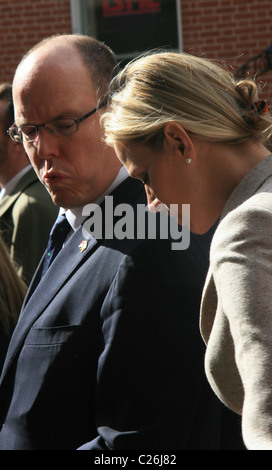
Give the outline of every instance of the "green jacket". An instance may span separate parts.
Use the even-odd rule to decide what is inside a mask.
[[[57,216],[59,210],[53,203],[50,196],[45,188],[38,179],[32,167],[22,178],[15,187],[11,194],[5,196],[0,203],[0,230],[3,238],[9,248],[11,257],[15,264],[16,270],[20,276],[28,285],[34,273],[40,259],[46,247],[50,230]]]

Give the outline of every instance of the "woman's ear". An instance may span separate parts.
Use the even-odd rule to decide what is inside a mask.
[[[169,150],[176,152],[178,152],[179,156],[183,158],[186,163],[191,162],[195,155],[195,148],[193,142],[188,134],[180,124],[174,121],[170,121],[165,124],[164,129],[165,142]]]

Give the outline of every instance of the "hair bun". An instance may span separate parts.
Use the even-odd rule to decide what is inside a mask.
[[[240,80],[236,85],[236,91],[239,95],[243,103],[246,107],[250,107],[251,104],[258,101],[258,89],[254,81],[248,80]]]

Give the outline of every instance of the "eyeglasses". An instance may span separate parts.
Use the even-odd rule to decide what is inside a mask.
[[[38,125],[28,125],[18,126],[15,124],[8,129],[7,133],[13,141],[18,142],[25,142],[30,143],[35,141],[39,133],[39,128],[43,127],[51,134],[57,137],[62,136],[68,136],[74,133],[78,130],[79,124],[92,115],[107,104],[108,100],[107,98],[98,106],[80,118],[77,119],[67,118],[55,120],[50,122]]]

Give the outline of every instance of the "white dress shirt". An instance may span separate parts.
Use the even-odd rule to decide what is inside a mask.
[[[74,232],[79,226],[83,223],[87,216],[82,215],[83,207],[69,209],[66,211],[62,208],[60,208],[59,215],[66,212],[66,213],[66,217]],[[94,201],[92,201],[92,204],[97,204],[97,205],[101,204],[106,196],[112,193],[112,191],[124,181],[129,175],[125,167],[121,167],[116,177],[109,187]],[[66,242],[70,238],[73,233],[72,231],[67,235]]]

